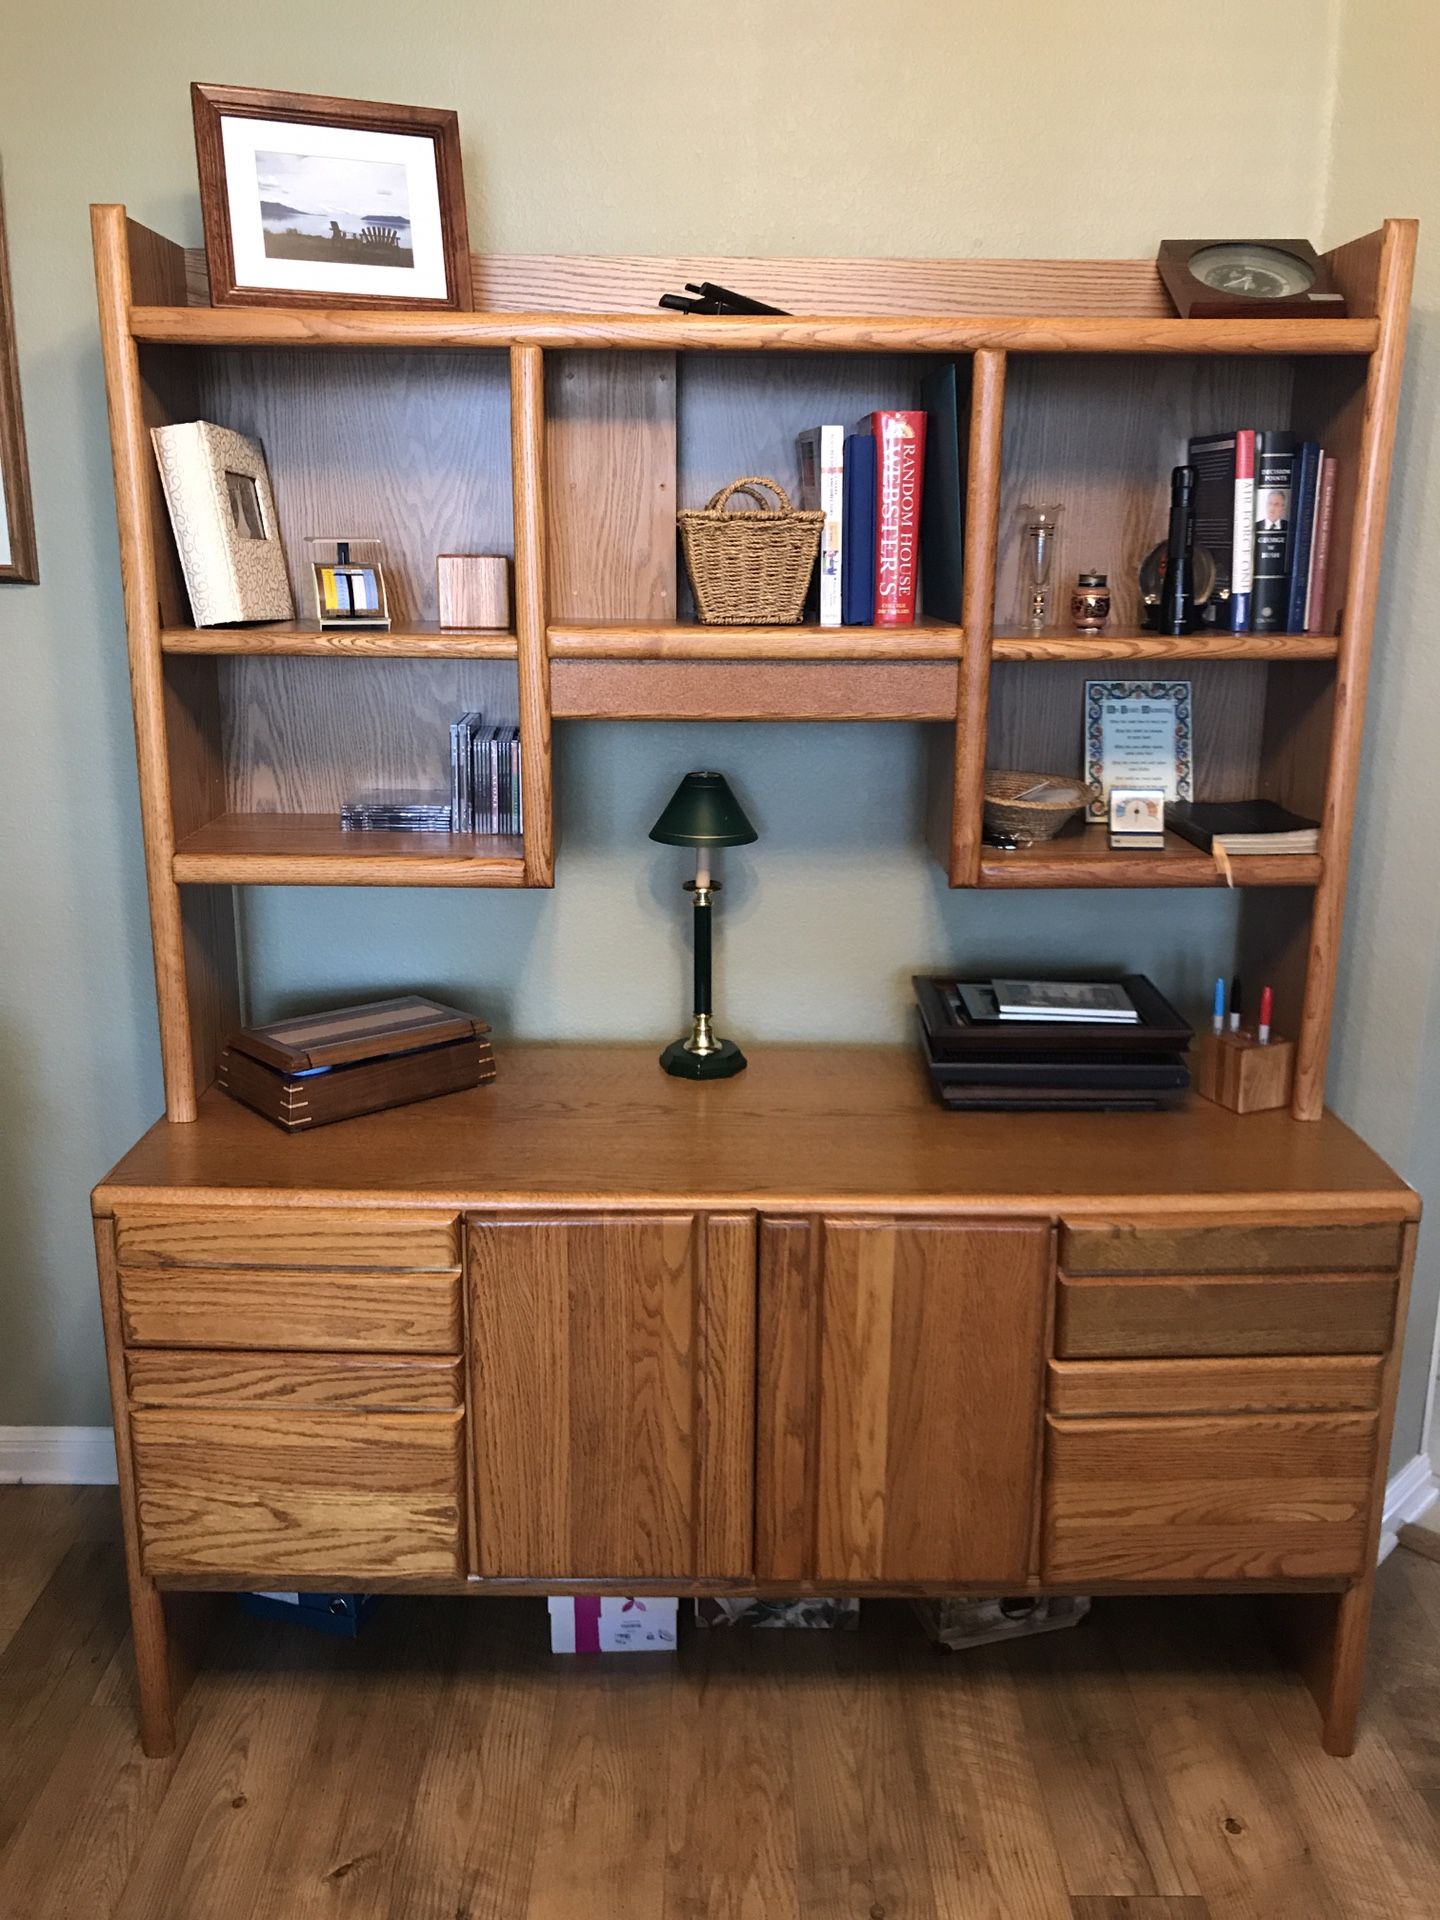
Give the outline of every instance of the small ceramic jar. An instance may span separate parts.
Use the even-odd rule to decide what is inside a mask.
[[[1106,575],[1098,572],[1081,572],[1071,597],[1071,615],[1074,628],[1081,633],[1099,633],[1106,626],[1111,610],[1111,598]]]

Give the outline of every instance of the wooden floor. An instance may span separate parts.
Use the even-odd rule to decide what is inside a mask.
[[[114,1495],[106,1489],[0,1488],[0,1920],[701,1920],[951,1920],[1232,1920],[1399,1920],[1440,1915],[1440,1564],[1397,1550],[1381,1570],[1369,1713],[1353,1760],[1324,1757],[1309,1696],[1267,1656],[1248,1607],[1227,1601],[1108,1601],[1077,1630],[971,1654],[935,1655],[903,1605],[868,1606],[861,1634],[689,1632],[679,1658],[552,1659],[542,1601],[389,1600],[355,1646],[227,1613],[185,1710],[177,1755],[146,1762],[136,1744]]]

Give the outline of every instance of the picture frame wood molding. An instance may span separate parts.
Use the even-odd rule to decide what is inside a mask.
[[[0,516],[9,540],[0,540],[0,582],[39,584],[38,562],[22,404],[3,197],[0,197]]]
[[[286,308],[468,310],[472,304],[469,236],[456,111],[194,82],[191,95],[211,304],[215,306],[262,306]],[[288,121],[311,126],[426,137],[433,141],[447,292],[441,297],[395,294],[341,293],[238,284],[231,222],[222,121],[231,118]]]

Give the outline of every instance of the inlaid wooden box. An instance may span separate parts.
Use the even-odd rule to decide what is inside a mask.
[[[1295,1047],[1293,1041],[1277,1038],[1262,1046],[1252,1033],[1243,1032],[1200,1035],[1192,1052],[1195,1088],[1203,1097],[1241,1114],[1288,1106],[1292,1093]]]

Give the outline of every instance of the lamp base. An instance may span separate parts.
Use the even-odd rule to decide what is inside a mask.
[[[714,1050],[704,1053],[691,1052],[684,1040],[675,1040],[659,1056],[661,1067],[674,1076],[700,1080],[728,1078],[744,1070],[747,1065],[746,1058],[734,1041],[721,1040],[714,1043]]]

